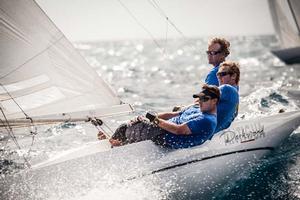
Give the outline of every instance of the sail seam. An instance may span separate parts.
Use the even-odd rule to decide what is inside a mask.
[[[29,43],[30,43],[26,38],[24,34],[23,35],[21,31],[16,28],[18,27],[12,26],[14,25],[8,23],[8,22],[1,18],[0,21],[2,25],[14,34],[20,39],[22,39],[24,42]],[[4,11],[1,7],[0,9],[3,13],[9,17],[10,17],[9,14],[5,12],[5,9]]]
[[[13,70],[4,75],[5,76],[0,77],[0,79],[2,79],[6,77],[17,70],[24,66],[26,64],[33,60],[35,58],[41,55],[45,52],[52,47],[62,39],[65,37],[63,36],[61,36],[61,37],[57,39],[57,40],[52,43],[46,48],[35,55],[27,60],[22,64],[17,67]]]

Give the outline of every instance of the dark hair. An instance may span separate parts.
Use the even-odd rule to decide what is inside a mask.
[[[202,87],[202,90],[206,90],[210,92],[211,93],[213,93],[216,97],[219,103],[220,95],[220,91],[218,87],[213,85],[204,84]]]
[[[221,63],[219,68],[224,67],[228,67],[228,72],[232,74],[236,74],[236,84],[239,84],[240,78],[240,68],[239,70],[240,66],[239,63],[230,61],[225,61]]]
[[[209,45],[211,45],[215,43],[221,44],[219,45],[221,46],[220,51],[221,51],[225,53],[225,57],[227,57],[230,53],[230,48],[229,50],[230,44],[231,43],[224,38],[220,38],[216,37],[214,38],[209,41]]]

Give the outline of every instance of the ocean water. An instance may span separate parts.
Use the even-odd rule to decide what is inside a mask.
[[[192,94],[199,91],[206,75],[211,67],[207,63],[206,52],[208,37],[206,38],[195,38],[187,41],[180,39],[171,39],[167,41],[160,41],[164,49],[160,49],[150,40],[91,42],[76,43],[75,46],[101,77],[113,87],[122,101],[133,105],[136,111],[133,115],[143,114],[148,110],[153,110],[158,112],[169,111],[176,105],[186,105],[193,102]],[[241,66],[240,97],[240,107],[239,114],[236,120],[250,119],[275,114],[280,110],[287,111],[299,110],[300,102],[300,65],[293,65],[287,66],[270,53],[270,49],[278,48],[279,44],[275,36],[248,36],[246,37],[227,37],[231,44],[231,54],[227,60],[238,61]],[[252,173],[245,175],[241,174],[237,181],[230,183],[215,199],[300,199],[300,129],[298,128],[276,151],[256,165]],[[51,127],[40,127],[37,136],[33,137],[26,131],[20,129],[17,133],[17,138],[23,150],[18,150],[6,134],[1,134],[1,170],[2,178],[5,178],[5,174],[12,174],[24,168],[24,156],[30,163],[37,163],[64,153],[73,148],[79,147],[89,142],[95,141],[97,131],[85,131],[84,125],[65,124]],[[92,192],[90,198],[99,197],[103,199],[112,199],[124,197],[132,199],[165,199],[169,196],[160,196],[155,185],[149,185],[144,182],[132,183],[131,188],[145,189],[140,191],[112,187]],[[132,117],[132,116],[122,116],[117,119],[111,119],[107,121],[113,129],[120,123]],[[115,195],[119,192],[124,195]],[[108,185],[113,185],[108,180]],[[147,185],[147,191],[143,186]]]

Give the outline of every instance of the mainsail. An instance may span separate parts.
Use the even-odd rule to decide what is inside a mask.
[[[0,0],[0,27],[1,31],[0,40],[0,106],[5,116],[9,120],[17,120],[25,119],[26,115],[33,119],[40,119],[45,118],[53,120],[63,118],[68,119],[85,119],[88,117],[98,117],[129,112],[133,110],[129,104],[122,104],[120,100],[113,91],[99,76],[96,72],[81,56],[58,28],[51,21],[37,4],[32,0]],[[2,121],[5,117],[1,116]]]

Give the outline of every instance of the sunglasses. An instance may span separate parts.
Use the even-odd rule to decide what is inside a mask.
[[[217,76],[223,77],[224,76],[232,74],[231,72],[225,71],[223,72],[217,72]]]
[[[212,98],[209,96],[200,96],[199,99],[200,102],[206,102]]]
[[[221,51],[206,51],[207,55],[213,55],[211,56],[216,55],[223,52]]]

